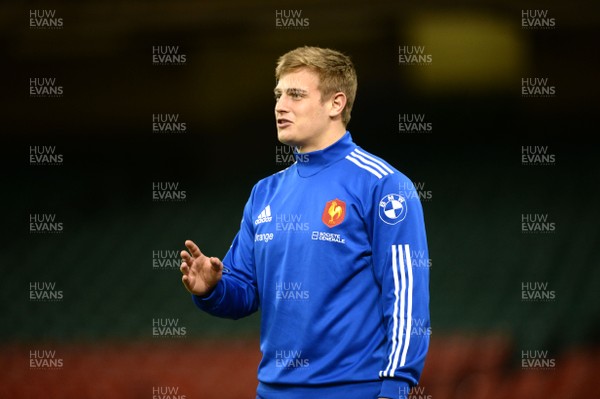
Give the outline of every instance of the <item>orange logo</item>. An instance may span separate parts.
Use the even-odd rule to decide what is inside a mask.
[[[346,210],[346,206],[345,202],[340,200],[336,198],[335,200],[328,201],[325,206],[322,217],[322,222],[330,228],[338,225],[342,223],[345,217]]]

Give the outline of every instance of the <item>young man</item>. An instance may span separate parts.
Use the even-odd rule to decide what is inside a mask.
[[[185,242],[188,251],[182,251],[182,280],[198,308],[216,316],[236,319],[250,314],[261,308],[261,350],[263,357],[259,367],[257,397],[263,399],[331,399],[404,398],[419,379],[429,345],[429,336],[418,332],[429,329],[429,271],[413,258],[416,253],[420,260],[428,259],[426,236],[421,205],[409,179],[386,162],[358,147],[346,129],[357,89],[356,73],[350,59],[337,51],[313,47],[301,47],[281,56],[276,67],[275,114],[279,141],[297,147],[296,164],[255,184],[244,210],[240,229],[222,263],[217,257],[206,257],[192,241]]]

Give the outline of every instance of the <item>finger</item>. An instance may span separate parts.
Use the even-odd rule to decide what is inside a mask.
[[[183,275],[182,278],[182,282],[186,288],[189,288],[190,284],[189,281],[189,277],[187,275]]]
[[[189,272],[189,265],[188,267],[187,263],[183,262],[180,267],[180,269],[181,273],[187,275]]]
[[[213,257],[211,257],[210,260],[212,268],[214,271],[219,272],[223,270],[223,265],[219,258]]]
[[[192,264],[192,259],[190,255],[187,251],[183,250],[182,250],[180,254],[180,256],[184,262]]]
[[[202,256],[202,253],[199,248],[194,242],[190,240],[186,240],[185,243],[185,245],[188,249],[193,257],[197,258]]]

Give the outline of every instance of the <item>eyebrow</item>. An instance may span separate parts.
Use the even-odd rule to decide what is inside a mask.
[[[304,95],[309,93],[307,92],[309,91],[301,89],[297,88],[289,88],[285,89],[285,91],[288,95],[293,94],[300,94]],[[278,88],[275,88],[274,91],[275,94],[280,94],[284,91]]]

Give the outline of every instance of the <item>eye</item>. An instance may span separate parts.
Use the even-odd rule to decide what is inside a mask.
[[[303,91],[299,90],[290,90],[288,94],[288,95],[293,98],[291,99],[298,100],[304,97],[305,95],[305,93]]]

